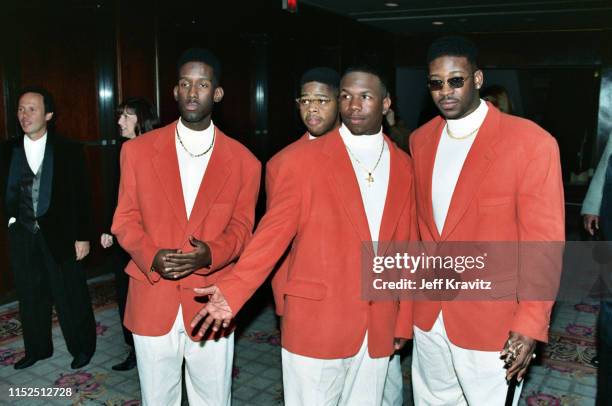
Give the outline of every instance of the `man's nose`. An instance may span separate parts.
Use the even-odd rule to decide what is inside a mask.
[[[313,112],[317,112],[319,109],[319,104],[315,102],[311,102],[308,107],[308,111]]]
[[[352,98],[350,102],[349,107],[352,110],[361,110],[362,104],[360,99],[358,98]]]
[[[439,92],[440,94],[445,96],[446,95],[452,94],[454,92],[454,88],[453,88],[449,85],[447,81],[443,81],[442,89]]]
[[[189,87],[188,96],[191,98],[197,98],[197,91],[196,86],[191,86]]]

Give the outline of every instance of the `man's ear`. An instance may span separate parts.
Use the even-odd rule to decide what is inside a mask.
[[[213,97],[213,101],[216,103],[221,102],[224,96],[224,91],[222,87],[219,86],[215,88]]]
[[[178,101],[178,85],[175,85],[173,89],[173,93],[175,101]]]
[[[390,108],[391,106],[391,100],[389,94],[387,94],[383,100],[383,114],[386,114]]]
[[[474,73],[474,83],[477,90],[481,89],[484,83],[484,76],[482,71],[480,70],[476,70]]]
[[[54,114],[53,112],[50,112],[45,114],[45,121],[48,122],[51,120]]]

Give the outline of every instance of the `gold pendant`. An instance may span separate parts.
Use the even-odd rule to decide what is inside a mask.
[[[368,186],[369,185],[374,182],[374,178],[373,178],[371,173],[369,171],[367,179],[365,180],[368,182]]]

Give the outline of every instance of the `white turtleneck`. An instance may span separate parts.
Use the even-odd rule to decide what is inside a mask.
[[[389,149],[382,134],[382,128],[378,133],[371,135],[353,135],[343,123],[339,130],[342,139],[347,149],[359,186],[364,207],[366,214],[372,241],[378,240],[387,192],[390,172],[390,156]],[[372,173],[374,180],[370,185],[367,181],[368,172],[374,168],[380,155],[380,161]]]
[[[442,234],[443,229],[454,190],[466,158],[479,130],[472,135],[463,139],[456,139],[449,136],[447,129],[448,127],[455,137],[462,137],[481,127],[489,108],[484,101],[480,99],[480,105],[471,113],[465,117],[454,120],[448,119],[447,123],[442,132],[435,159],[432,178],[432,203],[434,219],[439,233]]]
[[[204,175],[214,149],[214,145],[205,155],[198,157],[193,157],[186,152],[185,148],[190,152],[195,155],[199,154],[207,150],[213,141],[214,129],[214,125],[212,121],[209,127],[201,131],[195,131],[188,128],[183,124],[181,119],[178,120],[177,128],[184,146],[181,145],[177,136],[175,134],[175,141],[183,194],[187,217],[189,219]]]

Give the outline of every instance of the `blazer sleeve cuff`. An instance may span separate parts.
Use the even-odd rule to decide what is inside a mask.
[[[245,292],[245,288],[238,281],[231,279],[233,280],[219,280],[216,284],[225,298],[234,316],[234,318],[244,305],[250,296],[251,295]]]
[[[141,272],[149,283],[153,284],[159,281],[161,278],[160,274],[153,270],[153,262],[158,250],[156,247],[148,247],[143,249],[140,254],[132,257],[132,258],[138,267]]]
[[[520,303],[511,326],[511,331],[518,333],[544,343],[548,343],[550,315],[553,302],[543,302],[526,302]]]
[[[210,250],[211,260],[210,266],[201,270],[200,274],[207,274],[215,270],[217,270],[226,265],[227,259],[226,261],[227,255],[223,249],[223,245],[218,242],[214,241],[206,241],[205,243],[207,244]]]

